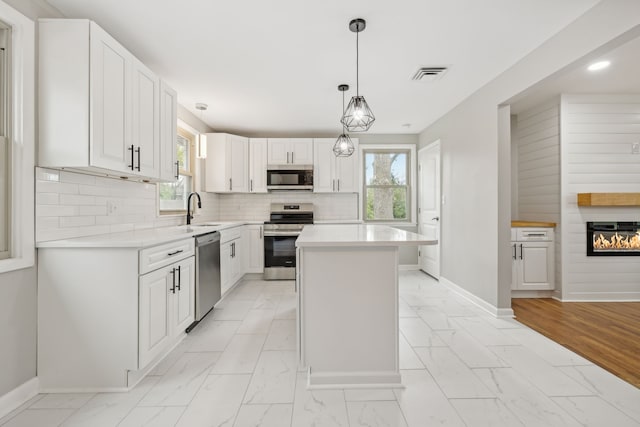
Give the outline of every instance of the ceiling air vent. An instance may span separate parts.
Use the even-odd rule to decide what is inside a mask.
[[[417,81],[432,81],[440,79],[448,70],[446,67],[422,67],[417,70],[417,72],[413,75],[412,80]]]

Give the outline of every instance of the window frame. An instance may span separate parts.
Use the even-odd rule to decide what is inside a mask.
[[[8,90],[10,94],[9,113],[8,157],[10,176],[7,191],[10,202],[7,209],[9,218],[8,245],[10,253],[8,258],[0,260],[0,273],[32,267],[35,263],[35,192],[34,188],[35,142],[35,23],[31,20],[4,2],[0,2],[0,20],[11,27],[10,70],[10,81]]]
[[[416,144],[359,144],[360,166],[360,174],[361,202],[359,205],[360,217],[364,223],[384,225],[391,225],[416,226],[417,222],[416,209],[416,178]],[[406,175],[407,179],[407,211],[408,215],[407,219],[390,220],[388,219],[378,219],[370,220],[366,219],[367,188],[366,179],[366,153],[385,152],[389,153],[400,152],[406,152],[408,157],[407,162],[407,171]],[[393,185],[392,187],[406,187]]]
[[[189,141],[189,170],[181,169],[178,170],[179,175],[191,177],[191,187],[189,192],[196,191],[196,180],[199,173],[199,169],[196,163],[197,158],[195,154],[197,147],[197,141],[200,134],[201,133],[180,120],[178,120],[177,129],[177,134],[181,136]],[[181,216],[186,215],[187,211],[186,209],[180,209],[162,210],[160,207],[160,187],[158,184],[157,189],[157,197],[158,217],[176,216]],[[191,213],[195,215],[197,208],[195,201],[192,201]]]

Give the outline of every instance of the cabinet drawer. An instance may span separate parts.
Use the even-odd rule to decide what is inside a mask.
[[[221,230],[220,232],[221,240],[221,244],[233,240],[240,238],[243,230],[244,229],[243,225],[238,227],[231,228],[229,229]]]
[[[144,249],[139,252],[139,274],[144,274],[170,264],[186,257],[194,255],[194,239],[191,238]]]
[[[554,237],[553,229],[549,228],[517,228],[517,241],[552,241]]]

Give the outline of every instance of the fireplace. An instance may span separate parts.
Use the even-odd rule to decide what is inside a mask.
[[[587,222],[587,256],[640,256],[640,222]]]

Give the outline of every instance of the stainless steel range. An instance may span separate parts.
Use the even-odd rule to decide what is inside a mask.
[[[264,253],[265,261],[264,276],[265,280],[294,280],[296,268],[296,253],[295,242],[305,224],[313,224],[313,204],[309,203],[291,204],[273,203],[271,206],[270,221],[264,223]]]

